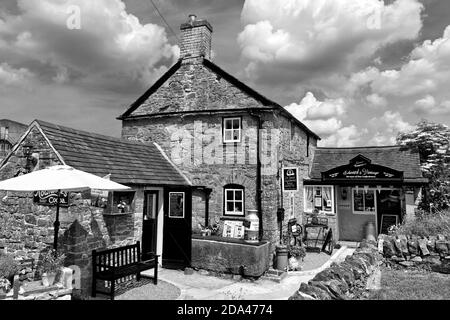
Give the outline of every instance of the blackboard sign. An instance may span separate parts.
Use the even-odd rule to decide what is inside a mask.
[[[169,195],[169,217],[172,218],[184,218],[185,211],[184,202],[185,192],[170,192]]]
[[[283,172],[282,179],[283,179],[282,183],[283,187],[283,191],[298,191],[298,168],[294,167],[286,168],[288,167],[284,168],[283,167]]]
[[[383,234],[388,234],[388,228],[392,226],[392,225],[396,225],[398,222],[398,217],[399,216],[395,215],[382,214],[381,219],[381,229],[380,233]]]
[[[40,205],[44,205],[51,206],[56,205],[57,199],[57,192],[55,191],[50,192],[48,191],[35,191],[33,195],[33,199],[34,203],[36,203]],[[69,203],[69,192],[61,191],[60,194],[60,206],[63,207],[67,207]]]

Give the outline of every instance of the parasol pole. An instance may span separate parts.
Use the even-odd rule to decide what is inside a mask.
[[[59,228],[60,224],[59,219],[60,198],[60,191],[62,190],[58,190],[57,193],[56,212],[56,216],[54,224],[54,242],[53,247],[55,251],[55,256],[57,253],[57,247]]]

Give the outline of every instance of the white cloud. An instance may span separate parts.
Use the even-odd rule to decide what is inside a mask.
[[[51,81],[62,83],[73,80],[79,81],[89,86],[114,87],[124,87],[138,84],[147,85],[161,72],[161,65],[172,63],[178,56],[178,47],[169,45],[164,28],[154,24],[141,24],[134,15],[127,13],[125,4],[120,0],[18,0],[19,15],[4,15],[0,20],[0,58],[16,65],[32,65],[32,70]],[[78,6],[81,11],[81,29],[69,30],[66,25],[69,15],[67,9],[72,5]]]
[[[349,147],[354,146],[361,141],[361,135],[368,132],[366,130],[362,130],[358,128],[354,125],[349,126],[340,128],[332,135],[319,142],[320,146],[327,147]]]
[[[247,72],[252,76],[265,80],[278,71],[276,78],[290,82],[296,73],[297,80],[310,79],[312,75],[322,77],[327,73],[339,71],[351,71],[359,59],[370,59],[376,50],[388,44],[401,40],[417,38],[422,25],[420,14],[423,7],[418,0],[397,0],[389,5],[377,0],[360,0],[356,1],[338,0],[281,0],[277,1],[265,0],[246,0],[241,15],[241,19],[245,26],[237,38],[243,55],[248,61]]]
[[[406,132],[412,130],[414,126],[405,121],[402,117],[399,112],[387,111],[379,118],[373,118],[368,122],[372,128],[373,136],[369,141],[369,145],[394,145],[396,141],[396,137],[399,132]]]
[[[338,147],[347,146],[351,146],[357,143],[360,139],[360,133],[354,125],[348,126],[343,126],[343,121],[338,118],[345,116],[347,109],[347,105],[343,99],[326,99],[323,101],[318,100],[310,91],[304,97],[299,104],[293,103],[285,107],[285,108],[309,128],[324,139],[319,142],[320,146],[333,146]]]
[[[377,94],[371,94],[367,96],[366,99],[369,104],[369,106],[379,108],[377,107],[383,108],[387,106],[387,100],[383,97]]]
[[[3,86],[11,86],[24,87],[34,76],[29,70],[24,68],[16,69],[12,67],[6,63],[0,63],[0,84]]]

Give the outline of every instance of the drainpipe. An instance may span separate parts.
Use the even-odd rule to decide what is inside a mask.
[[[257,173],[256,182],[257,202],[257,206],[259,221],[259,239],[261,240],[263,236],[263,231],[262,208],[262,182],[261,161],[260,157],[261,143],[260,139],[262,127],[262,123],[261,116],[256,114],[250,110],[249,115],[257,119],[257,125],[258,129],[257,136]]]

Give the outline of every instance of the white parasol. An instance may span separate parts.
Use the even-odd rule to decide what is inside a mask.
[[[0,190],[21,192],[42,191],[57,191],[56,216],[54,224],[54,249],[57,250],[57,241],[59,226],[59,218],[60,196],[60,191],[79,191],[91,189],[98,189],[107,191],[120,190],[126,190],[131,188],[86,172],[78,170],[66,165],[58,165],[36,171],[20,176],[2,181],[0,181]]]

